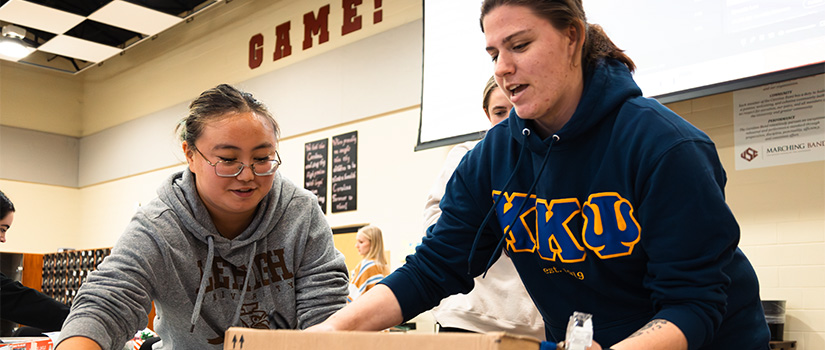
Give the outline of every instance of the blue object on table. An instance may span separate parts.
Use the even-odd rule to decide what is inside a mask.
[[[540,346],[540,350],[556,350],[557,348],[557,343],[552,342],[548,341],[541,341]]]

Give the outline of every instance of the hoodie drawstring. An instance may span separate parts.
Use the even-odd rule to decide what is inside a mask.
[[[231,325],[233,326],[237,325],[240,315],[241,310],[244,302],[245,294],[247,290],[248,284],[252,274],[253,268],[253,261],[257,248],[257,241],[253,242],[253,246],[251,251],[249,257],[247,265],[247,272],[245,277],[243,286],[237,308],[234,314]]]
[[[529,201],[529,199],[533,192],[545,168],[550,156],[550,151],[554,143],[560,139],[555,133],[547,149],[547,152],[541,164],[539,171],[535,177],[533,182],[530,187],[525,198],[525,200],[518,209],[516,213],[521,213],[524,207]],[[487,263],[483,277],[486,277],[487,271],[494,262],[496,257],[495,253]],[[501,250],[508,234],[505,232],[499,242],[495,251]],[[511,232],[516,222],[519,218],[517,214],[508,226]],[[514,170],[515,172],[519,170]]]
[[[560,139],[558,135],[554,134],[545,155],[538,172],[528,190],[524,201],[516,211],[518,213],[522,212],[540,179],[543,172],[550,157],[552,146]],[[520,154],[516,165],[510,178],[502,189],[502,195],[499,196],[485,218],[476,235],[468,263],[471,263],[473,254],[475,250],[477,242],[487,221],[495,211],[498,205],[499,200],[503,197],[507,190],[511,180],[515,174],[519,172],[519,168],[522,158],[522,154]],[[497,258],[497,254],[493,254],[486,265],[482,278],[486,277],[487,272]],[[500,251],[503,247],[504,242],[506,242],[507,232],[504,232],[495,249],[494,252]],[[529,136],[529,129],[525,128],[523,132],[525,139],[523,143],[522,152],[526,149],[527,142],[526,137]],[[511,232],[519,217],[517,214],[508,226]]]
[[[194,331],[195,325],[201,310],[209,275],[214,258],[214,239],[211,235],[207,237],[208,251],[206,264],[203,269],[203,273],[198,291],[196,301],[190,321],[190,334]],[[249,255],[247,266],[247,271],[244,280],[244,282],[237,308],[232,319],[231,326],[235,326],[239,319],[249,281],[253,270],[252,265],[257,248],[257,242],[253,242],[253,245]]]
[[[205,289],[207,285],[209,273],[211,270],[212,263],[214,258],[214,239],[211,235],[207,236],[208,252],[206,264],[203,267],[203,272],[197,296],[196,301],[190,321],[191,326],[190,333],[194,332],[195,325],[201,309],[204,296],[205,296]]]
[[[468,269],[467,274],[471,273],[472,262],[475,256],[476,249],[483,230],[484,229],[499,203],[503,195],[494,201],[492,208],[488,212],[478,229],[473,242],[468,258]],[[518,169],[520,166],[527,148],[526,143],[523,143],[514,169]],[[505,190],[514,178],[517,171],[513,171],[504,186]],[[525,129],[526,135],[529,135],[529,129]]]

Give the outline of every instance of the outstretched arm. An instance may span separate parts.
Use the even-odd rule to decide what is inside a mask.
[[[45,331],[59,331],[69,313],[69,307],[44,294],[37,290],[27,287],[16,281],[15,281],[0,273],[0,291],[2,291],[2,297],[0,301],[3,319],[34,327],[39,328]]]
[[[309,331],[350,331],[354,330],[367,331],[379,331],[400,324],[403,320],[401,308],[393,292],[385,285],[379,284],[347,306],[335,313],[323,322],[307,329]]]
[[[662,319],[654,319],[636,332],[620,342],[611,347],[612,350],[637,349],[662,350],[688,350],[687,339],[679,328],[675,324]]]
[[[65,350],[101,350],[101,347],[94,341],[88,338],[81,336],[77,336],[68,338],[61,342],[56,349]]]

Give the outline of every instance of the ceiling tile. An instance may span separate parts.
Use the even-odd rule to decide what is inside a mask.
[[[183,18],[192,14],[221,0],[177,0],[173,1],[165,0],[122,0],[124,1],[139,5],[171,15]],[[230,0],[226,3],[233,1]]]
[[[94,62],[100,62],[114,55],[118,54],[121,50],[117,48],[65,35],[60,35],[50,40],[39,47],[39,50],[63,56],[74,57],[82,60]]]
[[[4,6],[0,7],[0,20],[25,26],[57,34],[61,34],[82,22],[85,18],[81,16],[25,1],[16,0],[12,0],[7,2]]]
[[[143,38],[141,34],[119,27],[113,26],[93,20],[87,19],[63,34],[70,36],[122,49],[129,46],[133,39],[138,39]]]
[[[108,4],[89,16],[90,19],[103,23],[127,29],[136,32],[151,36],[161,32],[166,29],[182,21],[180,17],[173,16],[138,5],[123,1],[113,1]]]
[[[112,0],[27,0],[25,1],[36,3],[45,6],[87,17],[92,13],[105,5]]]

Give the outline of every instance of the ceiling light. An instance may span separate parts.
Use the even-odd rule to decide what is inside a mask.
[[[17,60],[25,57],[35,50],[35,49],[30,46],[23,41],[23,38],[25,38],[26,30],[17,26],[10,24],[2,27],[2,35],[0,38],[0,56],[5,56]]]

